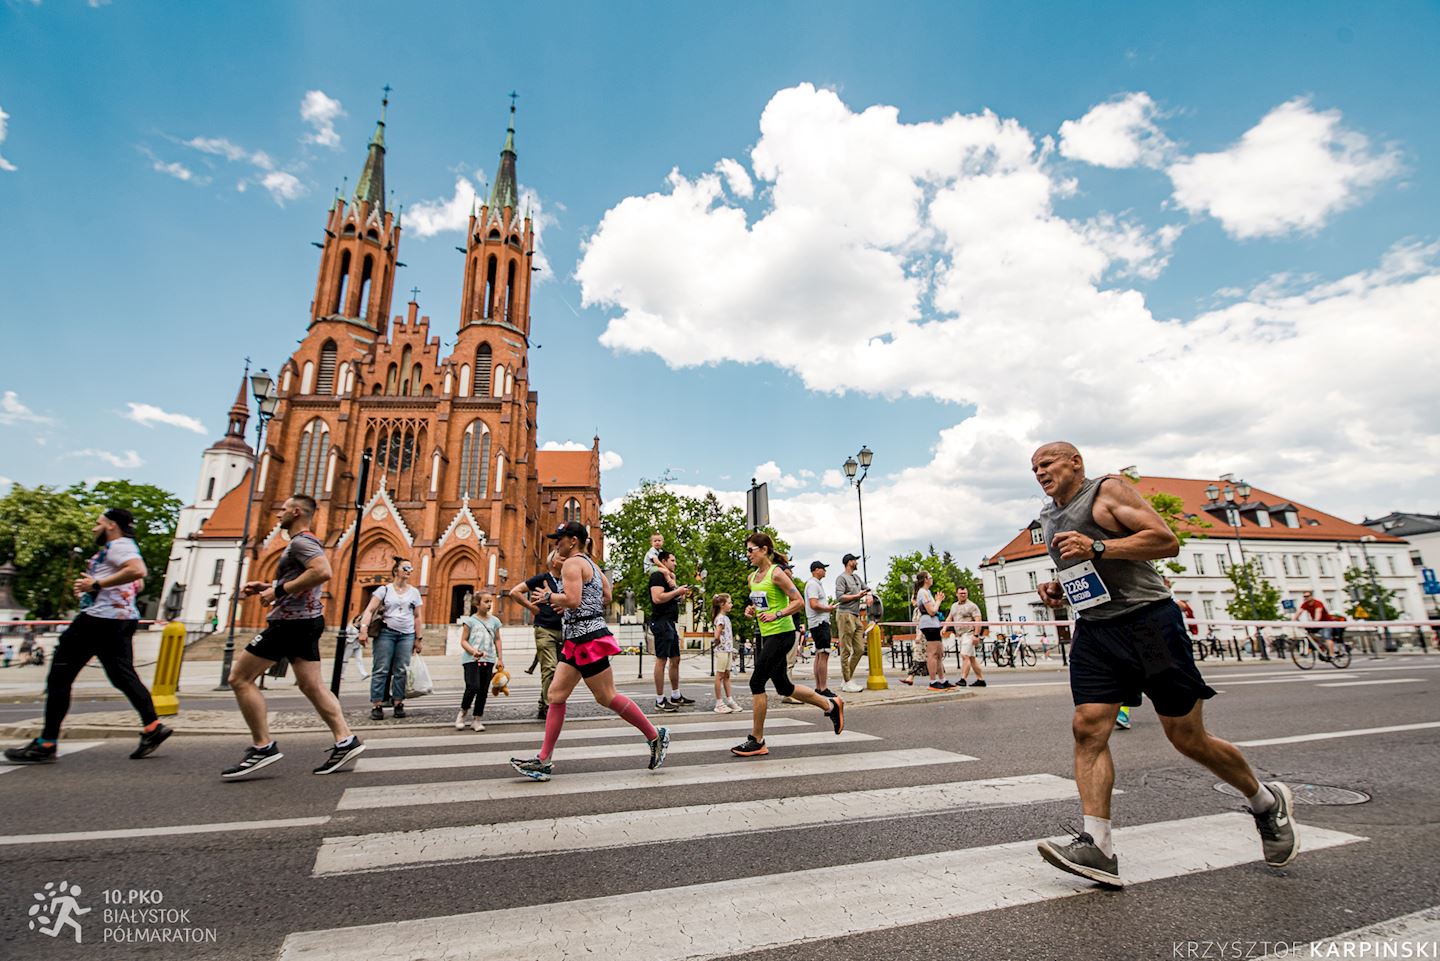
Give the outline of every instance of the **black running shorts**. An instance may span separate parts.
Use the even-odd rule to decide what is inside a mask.
[[[321,661],[319,642],[325,628],[325,620],[322,616],[314,618],[270,621],[264,630],[245,647],[246,651],[258,657],[277,662],[281,659],[315,661]]]
[[[609,656],[602,657],[595,661],[582,665],[577,662],[572,655],[567,657],[563,652],[557,658],[559,662],[569,665],[579,672],[582,678],[591,678],[611,669],[611,665]]]
[[[942,642],[941,629],[937,627],[921,627],[920,631],[926,643],[935,642]]]
[[[678,658],[680,654],[680,647],[677,624],[673,621],[665,620],[653,620],[651,626],[654,642],[654,657],[659,658]]]
[[[816,653],[827,652],[831,650],[832,644],[831,626],[828,620],[811,624],[809,629]]]
[[[793,694],[795,687],[788,675],[787,656],[797,640],[794,630],[762,636],[748,686],[753,696],[763,694],[768,681],[782,698]]]
[[[1211,698],[1217,693],[1205,683],[1194,662],[1190,641],[1179,607],[1171,600],[1159,600],[1115,619],[1101,621],[1079,618],[1070,658],[1070,681],[1074,704],[1117,703],[1133,707],[1141,704],[1141,695],[1150,698],[1158,715],[1176,717],[1187,715],[1199,700]]]

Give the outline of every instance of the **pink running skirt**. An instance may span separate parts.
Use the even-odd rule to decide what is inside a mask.
[[[594,663],[606,657],[621,653],[621,648],[611,634],[579,641],[565,640],[561,650],[561,657],[578,665],[586,665]]]

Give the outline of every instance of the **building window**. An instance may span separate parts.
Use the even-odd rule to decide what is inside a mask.
[[[1208,599],[1202,600],[1202,608],[1204,616],[1207,620],[1214,618],[1214,602]]]
[[[1028,581],[1031,589],[1038,589],[1038,581],[1037,572],[1032,571],[1028,573]]]
[[[1256,511],[1256,522],[1259,527],[1268,528],[1272,526],[1270,516],[1268,511],[1262,510]]]
[[[462,447],[460,463],[460,481],[459,494],[477,499],[486,497],[488,489],[488,470],[491,438],[488,427],[481,420],[475,420],[468,426],[462,440]]]
[[[1007,579],[1004,575],[998,576],[999,591],[1002,595],[1009,593]]]
[[[567,523],[573,521],[579,521],[581,511],[579,501],[573,498],[569,498],[565,503],[563,510],[563,521]]]
[[[1226,508],[1226,515],[1227,523],[1232,527],[1239,527],[1241,523],[1241,516],[1239,510],[1234,508]]]
[[[1206,573],[1203,555],[1196,553],[1193,557],[1194,574],[1204,576]]]
[[[475,365],[473,390],[474,396],[481,398],[488,397],[490,393],[492,372],[492,349],[488,343],[484,343],[477,348]]]
[[[1219,570],[1222,576],[1228,574],[1228,557],[1224,554],[1217,554],[1216,557]]]
[[[206,500],[213,500],[215,491],[216,481],[214,477],[208,478],[207,487],[207,491],[205,497]]]
[[[217,559],[215,562],[212,576],[211,585],[220,585],[223,583],[224,559]]]
[[[1038,526],[1030,530],[1031,544],[1034,545],[1039,545],[1043,543],[1043,529]]]
[[[1296,574],[1299,576],[1304,576],[1305,570],[1303,555],[1296,554],[1293,559]]]
[[[301,436],[299,453],[295,478],[295,491],[314,497],[318,495],[328,447],[328,427],[323,420],[317,418],[307,424]]]
[[[1283,574],[1287,576],[1291,575],[1293,573],[1290,561],[1290,556],[1281,554],[1280,557]]]
[[[327,395],[335,393],[335,378],[337,359],[337,349],[334,340],[327,340],[322,346],[320,354],[320,361],[315,389],[315,393],[322,395]]]
[[[1388,574],[1392,576],[1396,575],[1396,568],[1393,556],[1386,555],[1383,559],[1385,563]]]
[[[1282,519],[1286,526],[1292,528],[1299,528],[1301,525],[1298,517],[1298,513],[1294,511],[1288,510],[1282,513]]]

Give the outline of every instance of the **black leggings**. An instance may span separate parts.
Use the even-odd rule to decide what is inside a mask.
[[[790,697],[796,688],[788,675],[787,656],[796,639],[796,634],[794,630],[761,637],[749,685],[752,695],[763,695],[767,681],[772,683],[777,694],[783,697]]]
[[[462,664],[465,687],[460,709],[462,713],[469,712],[473,700],[475,717],[483,716],[489,690],[489,685],[494,672],[494,664],[469,661]]]
[[[111,684],[125,695],[140,716],[143,726],[158,719],[151,697],[133,666],[132,638],[139,621],[99,618],[81,612],[62,633],[55,649],[47,681],[47,696],[42,740],[58,740],[62,723],[69,709],[72,685],[91,658],[99,659]]]

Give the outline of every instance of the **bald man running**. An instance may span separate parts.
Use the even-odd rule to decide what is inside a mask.
[[[1204,766],[1246,796],[1259,831],[1266,863],[1277,868],[1291,862],[1299,852],[1289,787],[1277,781],[1262,785],[1237,747],[1206,732],[1202,716],[1203,701],[1215,695],[1196,668],[1180,610],[1152,561],[1178,554],[1179,543],[1174,533],[1134,487],[1118,476],[1087,478],[1081,453],[1069,442],[1042,445],[1032,456],[1032,471],[1050,501],[1039,515],[1049,552],[1060,578],[1039,586],[1040,598],[1051,608],[1073,607],[1077,621],[1070,671],[1072,693],[1075,775],[1084,817],[1084,831],[1066,845],[1044,840],[1037,846],[1044,860],[1061,869],[1114,888],[1123,887],[1111,841],[1110,805],[1115,771],[1107,744],[1121,705],[1138,706],[1142,694],[1150,698],[1168,739],[1180,753]]]

